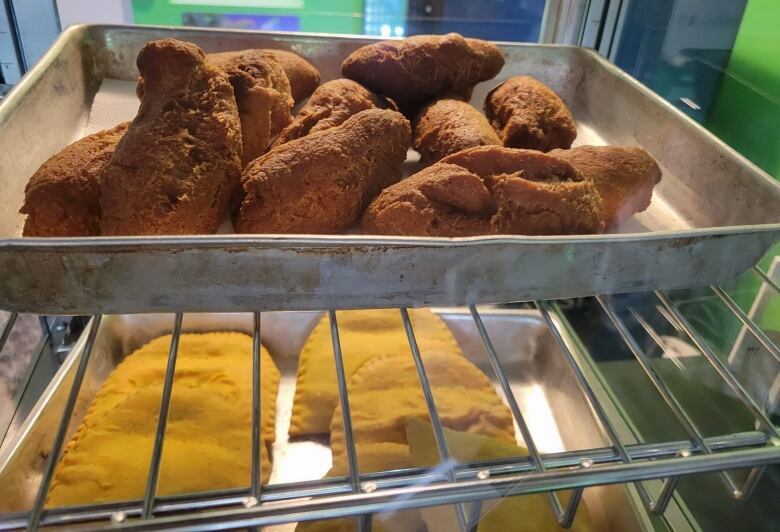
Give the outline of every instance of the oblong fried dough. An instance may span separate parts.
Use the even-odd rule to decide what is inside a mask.
[[[317,88],[306,103],[300,110],[291,124],[283,130],[274,143],[277,146],[289,141],[342,124],[351,116],[361,111],[374,108],[384,109],[389,108],[395,108],[393,104],[385,99],[374,94],[356,82],[346,79],[337,79],[325,83]]]
[[[240,182],[242,143],[240,122],[233,90],[226,76],[216,67],[207,62],[201,49],[193,44],[170,39],[148,42],[140,51],[137,62],[144,81],[144,93],[138,113],[119,143],[101,175],[101,233],[106,235],[177,234],[214,233],[227,214]]]
[[[653,158],[641,148],[627,148],[607,146],[582,146],[568,150],[554,150],[549,154],[568,161],[574,166],[587,178],[593,181],[602,201],[604,216],[607,226],[614,226],[638,212],[644,211],[650,204],[654,186],[661,180],[661,170]]]
[[[244,166],[267,151],[268,147],[284,128],[292,122],[291,110],[294,103],[290,83],[282,67],[276,60],[274,55],[262,50],[250,49],[246,50],[209,54],[206,59],[226,74],[233,88],[241,122],[243,148],[242,162]]]
[[[118,143],[130,123],[123,123],[113,128],[101,131],[85,137],[67,146],[44,163],[31,177],[25,188],[25,199],[19,213],[27,214],[22,235],[31,237],[92,236],[99,234],[100,204],[100,174],[112,155]]]
[[[503,66],[504,58],[499,48],[489,42],[476,39],[465,39],[456,32],[443,35],[419,35],[396,41],[383,41],[361,47],[348,56],[341,65],[343,75],[360,83],[375,93],[390,97],[408,117],[415,117],[421,106],[436,98],[449,94],[468,98],[474,85],[496,76]]]
[[[321,77],[319,71],[308,61],[301,56],[293,52],[281,50],[269,49],[262,49],[276,59],[283,69],[289,81],[295,103],[299,103],[312,94],[319,84]]]
[[[485,114],[507,147],[539,150],[544,152],[557,148],[569,148],[576,137],[576,125],[570,111],[554,91],[539,81],[529,76],[517,76],[511,78],[488,93],[484,106]]]
[[[487,234],[521,234],[532,235],[598,233],[604,229],[600,199],[592,182],[586,179],[568,162],[536,151],[511,149],[497,146],[482,146],[458,152],[384,190],[367,208],[363,218],[363,232],[379,234],[457,237]]]
[[[245,196],[235,220],[236,231],[243,233],[334,233],[347,229],[356,222],[365,207],[378,192],[401,177],[402,167],[410,141],[410,127],[408,121],[396,111],[372,109],[356,114],[340,125],[285,143],[256,160],[245,169],[242,180]]]
[[[453,99],[441,99],[424,108],[418,116],[414,125],[414,147],[421,155],[421,163],[426,164],[431,164],[446,156],[468,148],[485,145],[501,145],[501,140],[483,114],[468,103]]]

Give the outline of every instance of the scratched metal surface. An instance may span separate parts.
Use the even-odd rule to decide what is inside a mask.
[[[780,185],[639,83],[589,50],[570,47],[502,43],[507,62],[498,78],[476,86],[472,103],[480,107],[486,92],[502,80],[517,74],[531,74],[553,87],[572,109],[579,127],[577,144],[615,144],[642,146],[658,160],[665,172],[649,209],[626,222],[614,234],[556,237],[405,238],[369,236],[223,235],[163,237],[20,239],[23,216],[17,212],[28,177],[53,153],[81,135],[103,78],[131,81],[136,78],[135,56],[146,40],[172,36],[196,42],[207,51],[260,47],[288,48],[306,56],[321,70],[324,80],[338,77],[341,59],[371,38],[152,27],[78,26],[66,30],[45,57],[0,104],[0,266],[0,309],[56,314],[113,312],[294,310],[439,305],[558,298],[631,291],[687,287],[724,282],[753,265],[778,238],[780,226]]]

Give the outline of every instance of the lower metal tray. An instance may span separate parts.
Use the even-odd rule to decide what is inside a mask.
[[[727,281],[753,265],[780,236],[780,186],[693,121],[591,50],[569,47],[501,43],[507,62],[499,77],[477,86],[471,103],[480,108],[486,92],[511,75],[528,74],[543,80],[559,93],[572,110],[579,124],[577,144],[609,144],[641,146],[660,162],[664,176],[647,211],[632,218],[614,234],[568,237],[407,238],[352,236],[211,235],[194,237],[21,239],[23,216],[17,213],[28,177],[50,156],[82,133],[103,80],[135,80],[135,55],[145,41],[167,36],[195,42],[208,51],[261,47],[295,50],[311,60],[327,80],[339,77],[342,58],[373,39],[337,36],[143,27],[79,26],[67,29],[41,61],[0,104],[0,272],[0,309],[53,314],[203,311],[301,310],[490,303],[697,286]]]
[[[512,389],[540,452],[547,453],[602,447],[605,441],[600,428],[581,392],[572,370],[538,312],[517,310],[482,310],[482,319],[501,358]],[[319,312],[271,312],[262,315],[262,340],[272,354],[282,374],[277,404],[277,439],[273,448],[273,467],[270,484],[288,484],[321,478],[331,466],[330,450],[324,442],[315,439],[291,441],[287,438],[295,381],[298,354],[309,332],[321,316]],[[19,432],[0,457],[0,512],[30,510],[69,388],[85,343],[86,333],[79,341]],[[125,356],[151,339],[172,331],[173,315],[111,315],[104,318],[100,326],[69,430],[75,430],[104,379]],[[628,488],[622,485],[590,486],[583,495],[596,531],[636,531],[649,529],[646,514],[634,508]],[[435,309],[452,331],[465,355],[487,375],[495,379],[479,333],[468,311],[456,309]],[[185,314],[182,331],[236,330],[253,333],[252,314]]]

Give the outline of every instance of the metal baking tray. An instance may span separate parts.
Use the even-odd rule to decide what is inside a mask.
[[[531,74],[553,87],[571,108],[579,125],[578,144],[640,145],[657,159],[665,172],[649,210],[629,220],[616,234],[549,237],[408,238],[367,236],[225,235],[158,237],[21,239],[22,216],[18,211],[27,179],[43,161],[81,134],[103,79],[134,81],[136,52],[148,40],[171,36],[195,42],[208,52],[253,47],[269,47],[293,50],[313,61],[325,80],[339,77],[340,62],[353,50],[374,39],[338,36],[130,26],[78,26],[67,29],[42,59],[0,104],[0,269],[0,308],[49,314],[199,311],[309,310],[313,309],[440,305],[544,299],[655,289],[668,289],[718,283],[731,279],[757,262],[780,235],[780,185],[661,98],[591,50],[574,47],[501,43],[507,62],[497,79],[477,85],[472,101],[480,109],[486,92],[504,79],[517,74]]]
[[[572,371],[542,318],[536,311],[484,309],[480,314],[500,356],[513,391],[541,453],[602,447],[605,441],[602,431],[583,396]],[[320,312],[271,312],[262,314],[262,340],[273,356],[282,374],[277,403],[277,440],[273,446],[271,484],[297,482],[322,478],[331,466],[330,448],[320,439],[288,441],[287,435],[294,392],[298,354],[308,334],[321,316]],[[45,457],[53,441],[62,409],[85,342],[85,333],[71,352],[22,427],[0,456],[0,512],[30,510],[45,463]],[[153,338],[172,332],[173,316],[166,314],[151,315],[117,315],[105,317],[100,326],[69,430],[70,434],[79,425],[102,382],[125,356]],[[651,531],[646,513],[635,508],[627,486],[615,485],[589,487],[583,495],[596,530]],[[465,355],[498,385],[478,332],[468,311],[459,309],[434,309],[451,329]],[[184,314],[182,332],[235,330],[253,334],[252,314]]]

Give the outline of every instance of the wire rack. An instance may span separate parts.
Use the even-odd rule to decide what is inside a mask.
[[[336,312],[328,311],[336,373],[345,430],[349,476],[294,483],[263,485],[261,481],[260,440],[260,314],[255,312],[253,336],[252,477],[249,487],[182,496],[157,496],[157,489],[182,324],[182,312],[175,315],[157,426],[144,498],[138,500],[58,509],[44,509],[45,501],[62,449],[101,321],[101,315],[91,317],[84,346],[31,511],[0,516],[0,530],[35,528],[47,525],[84,525],[88,527],[136,530],[259,527],[298,521],[355,516],[361,531],[371,529],[371,514],[385,510],[391,502],[395,510],[453,504],[462,530],[475,530],[482,500],[544,492],[559,523],[564,528],[572,525],[585,487],[631,482],[648,512],[663,515],[682,476],[717,471],[734,500],[748,499],[767,465],[780,463],[780,433],[765,411],[744,388],[735,372],[717,355],[668,294],[655,291],[656,307],[669,323],[686,334],[709,365],[755,420],[756,430],[705,438],[662,377],[651,366],[648,358],[610,297],[595,297],[601,310],[687,435],[687,439],[650,444],[622,442],[588,376],[571,331],[559,317],[555,302],[539,301],[533,303],[562,352],[609,443],[603,447],[555,453],[540,453],[510,386],[509,379],[477,307],[468,308],[506,402],[530,453],[527,457],[458,464],[446,470],[417,468],[362,474],[358,468]],[[413,325],[406,309],[399,309],[442,461],[448,461],[450,454]],[[714,286],[710,290],[778,364],[780,349],[722,287]],[[663,337],[637,312],[630,313],[663,352],[669,349]],[[780,294],[779,286],[761,270],[753,269],[765,289]],[[0,349],[14,324],[13,314],[0,333]],[[555,491],[573,490],[566,504],[561,503]],[[750,469],[744,479],[737,481],[729,470]],[[663,480],[658,490],[645,482],[651,479]]]

